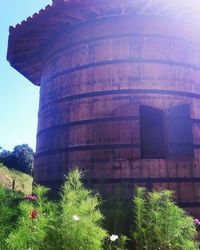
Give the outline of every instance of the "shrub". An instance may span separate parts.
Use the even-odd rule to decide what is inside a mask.
[[[107,233],[101,226],[102,221],[103,217],[99,209],[100,202],[98,194],[93,194],[88,189],[84,188],[80,180],[81,178],[81,172],[76,169],[71,171],[68,176],[62,190],[60,209],[59,224],[58,231],[59,239],[61,240],[59,249],[68,250],[98,250],[102,249],[103,243]]]
[[[17,194],[7,189],[5,189],[1,184],[0,186],[0,249],[6,249],[6,239],[13,228],[15,228],[16,221],[19,215],[19,213],[18,204],[22,196],[19,194]]]
[[[116,194],[110,202],[104,203],[104,211],[107,216],[110,227],[106,223],[110,236],[102,226],[104,218],[99,208],[101,204],[99,195],[92,192],[84,187],[81,181],[82,173],[76,169],[69,173],[62,190],[60,200],[55,203],[49,201],[46,197],[47,189],[37,185],[34,189],[35,195],[29,195],[25,198],[0,186],[0,249],[8,250],[42,250],[44,249],[53,250],[57,249],[62,250],[117,250],[134,249],[127,237],[130,233],[130,229],[128,223],[128,219],[132,220],[131,211],[133,209],[128,206],[124,194],[121,190],[117,190]],[[160,249],[161,250],[197,250],[199,245],[194,241],[195,231],[195,227],[192,218],[187,215],[182,209],[178,208],[172,200],[173,196],[172,192],[168,191],[153,192],[149,193],[143,188],[137,188],[134,200],[135,222],[134,231],[132,235],[135,241],[137,250],[145,249],[150,250]],[[124,199],[120,200],[124,195]]]
[[[136,244],[136,249],[139,250],[144,249],[153,250],[157,249],[166,250],[197,250],[198,246],[194,239],[195,231],[195,227],[193,222],[193,218],[187,215],[182,209],[175,205],[175,204],[172,200],[173,193],[170,191],[164,191],[147,193],[144,188],[138,188],[134,199],[135,213],[135,226],[134,237]]]
[[[16,228],[9,236],[7,240],[8,247],[9,249],[18,250],[27,249],[34,250],[45,249],[43,245],[46,237],[47,237],[48,228],[51,224],[51,220],[53,217],[53,204],[46,199],[45,196],[47,189],[40,186],[34,187],[34,193],[37,195],[31,195],[27,196],[27,199],[21,202],[20,205],[21,216],[20,217]]]
[[[8,250],[16,250],[27,249],[31,250],[48,249],[71,250],[98,250],[102,249],[107,232],[101,226],[103,217],[99,209],[100,201],[99,196],[84,188],[81,182],[81,173],[76,169],[70,172],[63,187],[60,201],[57,202],[57,205],[47,200],[45,197],[47,189],[40,186],[35,187],[34,190],[35,195],[29,195],[19,204],[21,214],[16,227],[10,234],[7,239]]]

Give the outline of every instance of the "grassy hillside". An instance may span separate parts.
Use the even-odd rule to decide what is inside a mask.
[[[28,175],[18,171],[10,170],[4,166],[0,164],[0,183],[4,186],[12,190],[13,180],[15,180],[15,186],[14,190],[17,191],[21,192],[25,194],[28,194],[32,192],[32,177]]]

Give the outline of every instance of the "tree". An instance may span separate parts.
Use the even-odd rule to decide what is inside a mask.
[[[28,144],[21,144],[23,145],[19,145],[15,146],[13,151],[12,154],[16,161],[16,165],[15,169],[16,169],[25,173],[32,173],[34,160],[34,153],[33,149],[28,146]]]
[[[13,165],[15,161],[14,162],[14,158],[11,151],[7,150],[6,150],[1,147],[0,156],[0,163],[1,163],[6,166],[10,168],[14,168],[11,166]]]
[[[21,144],[23,145],[19,145],[15,146],[12,152],[1,148],[0,151],[0,162],[9,168],[18,170],[28,174],[31,174],[33,169],[34,159],[34,152],[32,148],[27,145],[29,144]]]

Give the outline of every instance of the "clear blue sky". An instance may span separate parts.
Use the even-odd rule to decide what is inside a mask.
[[[37,116],[39,100],[39,87],[35,86],[11,67],[6,59],[8,35],[9,25],[14,26],[47,5],[53,2],[50,0],[2,0],[0,11],[0,35],[1,39],[0,44],[0,146],[11,151],[14,146],[25,143],[27,143],[35,150],[36,135],[37,129]]]

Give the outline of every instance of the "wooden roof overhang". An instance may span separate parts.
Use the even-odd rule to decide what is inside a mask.
[[[193,27],[195,26],[199,27],[200,21],[200,7],[199,0],[192,0],[188,1],[182,0],[181,5],[179,0],[175,0],[171,1],[167,0],[83,0],[57,0],[51,5],[46,6],[46,8],[41,10],[40,11],[14,27],[10,27],[10,33],[9,38],[7,58],[13,68],[14,68],[28,79],[35,85],[40,85],[42,62],[42,52],[49,40],[59,32],[70,27],[71,26],[81,22],[84,22],[90,19],[97,19],[105,16],[130,14],[135,15],[152,15],[167,16],[175,18],[182,18],[186,21],[192,23]]]

